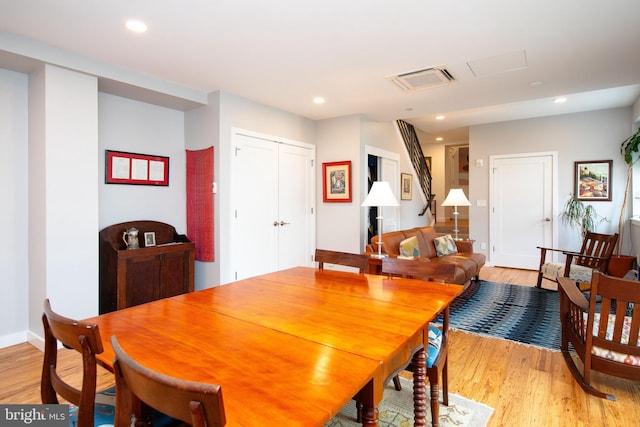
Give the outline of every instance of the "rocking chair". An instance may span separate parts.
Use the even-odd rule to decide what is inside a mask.
[[[574,282],[586,283],[590,283],[592,272],[597,271],[605,273],[617,242],[618,234],[609,235],[591,232],[587,232],[582,243],[582,246],[579,252],[575,252],[552,248],[538,247],[541,251],[538,278],[536,286],[540,289],[543,279],[558,282],[558,277],[570,277]],[[554,263],[546,261],[547,253],[553,251],[562,252],[566,257],[565,263]]]
[[[599,391],[590,384],[592,370],[615,376],[637,381],[640,377],[640,282],[613,277],[595,271],[592,278],[590,296],[588,301],[573,281],[566,277],[559,278],[559,290],[561,333],[561,351],[571,373],[585,391],[598,397],[615,401],[615,396]],[[583,363],[583,373],[580,372],[570,351],[569,343]]]

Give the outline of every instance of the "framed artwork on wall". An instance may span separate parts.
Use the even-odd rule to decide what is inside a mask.
[[[124,152],[105,150],[105,183],[110,184],[133,184],[142,185],[165,186],[169,186],[169,157]]]
[[[351,185],[351,161],[341,161],[339,162],[333,162],[323,163],[323,202],[352,202]]]
[[[412,180],[413,176],[411,174],[401,173],[401,200],[412,200]]]
[[[575,194],[579,200],[588,201],[612,201],[612,190],[610,181],[612,166],[612,160],[604,160],[600,161],[575,161]]]

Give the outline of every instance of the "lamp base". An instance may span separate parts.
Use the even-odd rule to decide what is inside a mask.
[[[372,258],[380,259],[388,257],[388,255],[387,254],[383,254],[373,253],[368,255]]]

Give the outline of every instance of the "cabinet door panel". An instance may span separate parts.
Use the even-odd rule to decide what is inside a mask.
[[[159,298],[165,298],[185,293],[189,291],[189,287],[187,282],[188,276],[189,261],[188,252],[181,252],[169,253],[161,255],[161,265]]]
[[[126,307],[137,305],[152,301],[158,299],[158,293],[161,261],[159,257],[155,256],[141,256],[127,260],[126,287]]]

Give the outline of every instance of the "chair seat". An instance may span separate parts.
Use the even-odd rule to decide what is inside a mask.
[[[428,329],[428,348],[426,358],[426,367],[431,368],[437,357],[439,353],[442,341],[442,331],[438,328],[436,326],[430,325]]]
[[[575,282],[590,283],[592,279],[592,275],[593,269],[578,265],[571,265],[569,278]],[[562,277],[564,275],[565,263],[544,263],[540,270],[545,278],[552,280],[556,280],[558,277]]]
[[[636,366],[640,366],[640,356],[635,356],[601,348],[594,345],[591,352],[593,355],[622,363]],[[631,331],[631,325],[632,319],[629,315],[624,317],[622,332],[620,341],[624,344],[628,344]],[[609,314],[607,324],[606,335],[606,339],[611,340],[613,337],[613,332],[616,319],[616,314]],[[600,313],[595,313],[594,316],[593,331],[593,335],[597,337],[600,321]],[[588,313],[583,313],[586,330],[586,324]]]

